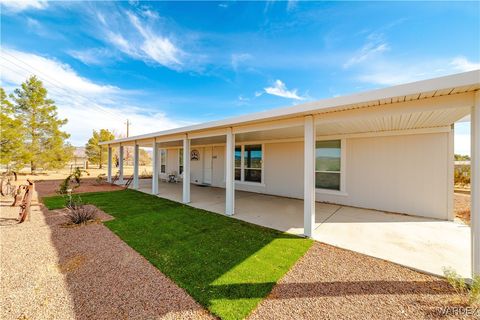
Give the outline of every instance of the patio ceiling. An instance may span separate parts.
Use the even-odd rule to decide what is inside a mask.
[[[480,70],[427,80],[345,96],[338,97],[311,102],[291,107],[283,108],[181,128],[157,132],[139,136],[119,139],[102,143],[113,145],[120,143],[127,145],[137,143],[143,146],[150,146],[154,138],[165,147],[181,145],[181,140],[185,134],[192,135],[192,145],[225,143],[225,138],[216,136],[224,136],[223,130],[230,127],[248,126],[290,119],[299,119],[306,115],[314,115],[317,123],[317,135],[322,136],[340,134],[378,132],[441,127],[449,126],[470,113],[470,109],[473,104],[474,91],[480,90]],[[303,136],[302,125],[290,125],[283,128],[258,128],[249,132],[242,132],[236,133],[236,141],[266,140],[290,138],[299,138]],[[194,137],[195,133],[216,132],[208,137]]]

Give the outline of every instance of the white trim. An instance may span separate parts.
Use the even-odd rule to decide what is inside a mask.
[[[225,182],[226,196],[225,213],[228,215],[233,215],[235,210],[235,191],[234,168],[234,163],[235,141],[235,136],[232,132],[231,128],[228,128],[227,131],[226,138],[227,141],[225,149],[225,176],[226,184]]]
[[[304,236],[312,238],[315,225],[315,208],[316,204],[315,179],[315,147],[316,141],[315,136],[315,124],[313,116],[306,116],[304,120]]]
[[[179,147],[181,148],[178,148],[177,157],[177,170],[179,175],[183,174],[185,168],[184,167],[184,163],[182,164],[181,165],[180,158],[181,153],[183,157],[183,147]],[[182,166],[182,172],[180,172],[180,166]]]
[[[159,168],[158,163],[159,165],[159,158],[158,160],[159,155],[159,151],[158,145],[156,142],[152,142],[152,194],[157,195],[159,190]]]
[[[119,174],[118,183],[124,183],[124,165],[123,167],[124,159],[124,146],[120,145],[119,150]]]
[[[344,196],[348,196],[348,193],[341,191],[328,189],[316,188],[316,194],[320,196],[321,195],[327,195]]]
[[[185,204],[189,203],[190,201],[190,140],[186,135],[183,141],[183,176],[182,182],[183,186],[182,199]]]
[[[240,145],[240,157],[241,161],[240,168],[240,180],[236,180],[234,181],[244,182],[245,174],[244,169],[245,165],[244,154],[245,145]],[[236,167],[235,169],[237,169]]]
[[[160,174],[166,174],[167,172],[167,160],[168,158],[167,153],[167,149],[165,148],[160,148],[160,152],[159,150],[160,156],[160,168],[159,170]],[[163,173],[162,170],[162,165],[164,165],[165,171]],[[164,164],[162,162],[162,153],[163,155]]]
[[[446,198],[447,202],[447,215],[448,213],[447,220],[453,221],[455,217],[454,206],[454,172],[455,168],[454,155],[454,128],[453,124],[451,128],[447,135],[448,144],[447,164],[446,162],[447,168],[446,172],[447,176],[447,194]]]
[[[235,180],[235,184],[248,186],[257,187],[261,187],[265,188],[266,186],[266,184],[262,182],[262,183],[257,182],[245,181],[241,181]]]
[[[475,103],[472,107],[471,112],[471,250],[472,272],[472,280],[475,275],[480,275],[480,91],[476,91],[476,96]]]
[[[139,186],[139,152],[140,154],[139,146],[140,145],[136,144],[134,146],[134,161],[133,180],[133,189],[134,189],[138,190]]]
[[[264,170],[265,170],[264,166],[265,160],[265,144],[263,143],[257,143],[244,142],[240,143],[235,143],[235,147],[241,146],[241,166],[240,168],[236,168],[234,164],[234,170],[236,169],[240,169],[241,171],[241,180],[234,180],[236,183],[239,182],[242,184],[256,186],[265,186]],[[246,168],[244,159],[245,147],[247,145],[261,145],[262,154],[261,163],[261,168]],[[245,169],[254,170],[261,170],[261,182],[259,182],[245,181]]]
[[[318,138],[317,136],[316,141],[321,141],[340,140],[340,152],[341,150],[340,159],[340,165],[341,163],[340,171],[325,171],[323,172],[340,173],[340,190],[336,190],[319,188],[315,188],[317,194],[321,195],[322,194],[335,195],[344,196],[348,196],[348,193],[346,191],[346,168],[347,142],[346,138],[334,139],[327,139],[326,137]],[[322,172],[324,171],[319,171],[315,170],[315,172]]]
[[[108,147],[107,158],[107,182],[111,183],[112,179],[112,147],[110,146]]]

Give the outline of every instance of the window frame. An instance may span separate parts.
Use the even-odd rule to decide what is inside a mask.
[[[317,194],[327,194],[336,195],[347,196],[346,181],[346,158],[347,146],[346,139],[344,138],[320,137],[317,137],[315,142],[319,141],[323,141],[340,140],[340,171],[317,171],[315,168],[315,176],[317,172],[330,173],[340,173],[340,190],[327,189],[323,188],[315,188]]]
[[[235,149],[239,147],[241,148],[241,167],[239,168],[234,165],[234,169],[240,169],[241,175],[241,180],[234,180],[236,184],[240,184],[260,186],[265,186],[264,174],[265,152],[265,143],[235,143]],[[245,168],[245,146],[250,146],[252,145],[261,145],[261,155],[262,153],[261,162],[261,168]],[[259,182],[249,181],[245,181],[245,169],[254,170],[261,170],[261,181]]]
[[[182,175],[183,173],[184,165],[183,152],[183,148],[179,148],[178,151],[178,175]]]
[[[161,150],[160,148],[160,173],[165,174],[166,174],[167,160],[167,149],[162,148]]]

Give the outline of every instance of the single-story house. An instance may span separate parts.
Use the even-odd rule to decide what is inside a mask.
[[[237,117],[105,142],[109,146],[108,179],[112,178],[112,147],[118,147],[121,160],[124,146],[135,146],[134,158],[138,159],[138,147],[153,147],[153,165],[152,194],[158,194],[159,179],[166,175],[175,174],[183,178],[183,203],[190,203],[190,185],[197,184],[225,188],[225,215],[235,215],[235,190],[240,190],[303,199],[304,203],[304,236],[312,236],[315,217],[315,202],[319,201],[453,221],[454,157],[453,123],[470,115],[472,127],[472,271],[480,275],[480,153],[480,70],[468,72],[296,105]],[[138,161],[135,161],[133,187],[138,188]],[[123,178],[123,164],[119,165],[121,181]]]

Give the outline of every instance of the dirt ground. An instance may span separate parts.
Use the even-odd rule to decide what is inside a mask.
[[[471,203],[470,196],[469,194],[458,193],[454,193],[454,209],[456,218],[460,219],[461,220],[466,224],[470,224],[470,207]]]
[[[480,319],[480,309],[470,309],[471,315],[459,315],[454,312],[454,307],[465,308],[465,298],[457,295],[449,284],[443,279],[423,274],[383,260],[316,242],[313,246],[279,282],[268,296],[251,315],[250,319],[378,319]]]
[[[125,187],[109,184],[111,183],[103,182],[98,183],[95,178],[82,178],[81,182],[79,187],[74,189],[73,193],[95,192],[106,191],[123,190]],[[41,198],[42,197],[56,195],[60,184],[64,180],[61,179],[57,180],[35,180],[35,188]]]
[[[49,211],[34,201],[30,218],[22,224],[16,224],[17,208],[7,207],[3,201],[0,210],[0,319],[180,319],[204,319],[213,318],[209,313],[184,291],[120,239],[101,223],[95,223],[74,227],[65,227],[66,218],[62,210]],[[98,218],[107,219],[111,217],[103,212]]]
[[[0,305],[0,319],[193,319],[212,318],[209,313],[180,288],[101,223],[93,223],[78,227],[64,227],[65,217],[63,210],[48,211],[35,198],[30,218],[24,224],[14,224],[18,208],[7,207],[3,201],[0,210]],[[383,260],[316,242],[303,258],[283,277],[270,294],[248,318],[255,319],[480,319],[480,308],[475,315],[455,315],[453,308],[463,308],[465,299],[458,295],[443,279],[417,272]],[[106,220],[111,218],[107,213],[101,213],[99,218]],[[52,192],[52,184],[42,189],[46,192]]]

